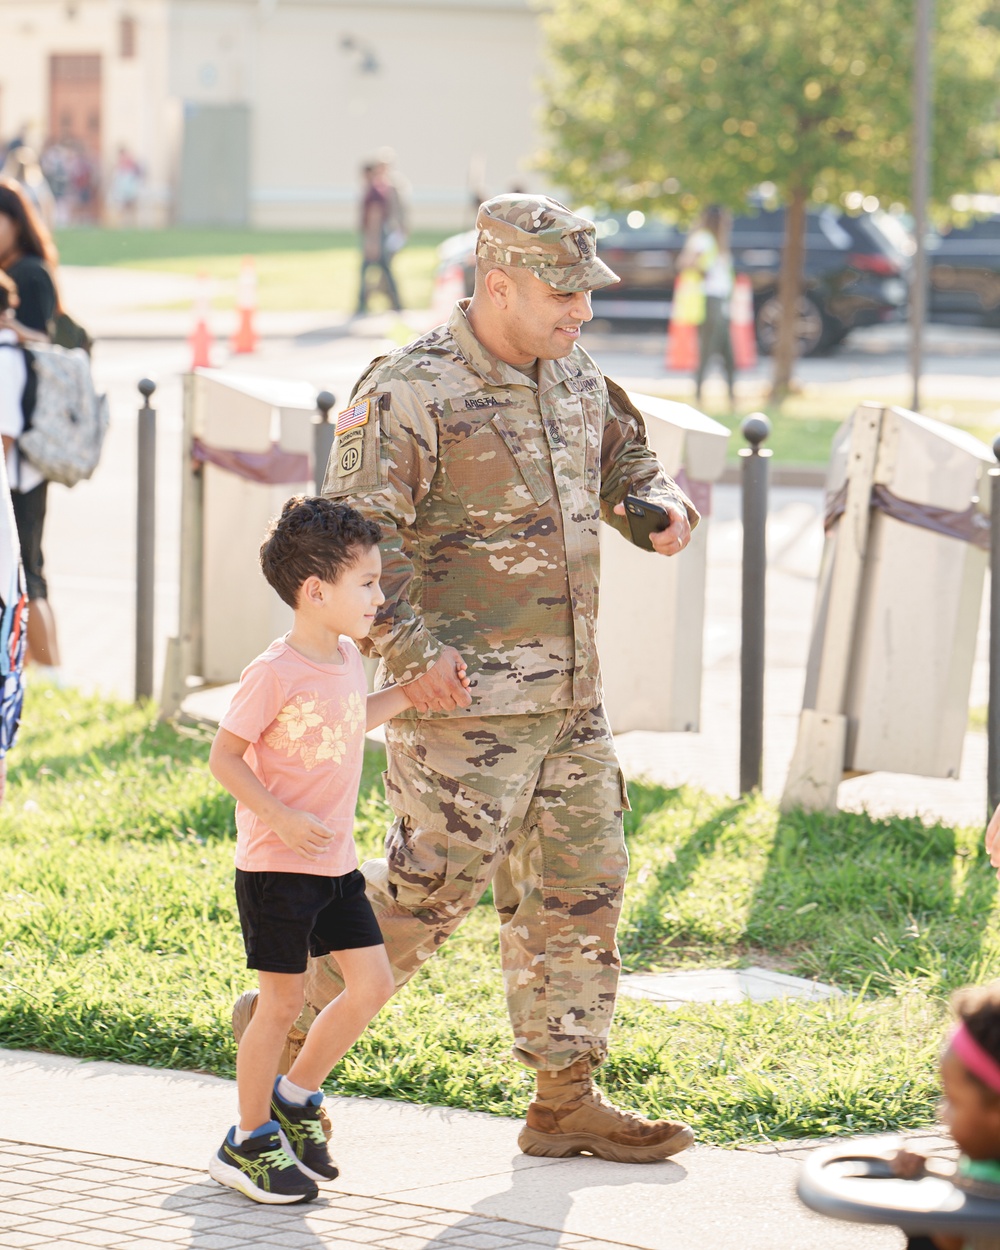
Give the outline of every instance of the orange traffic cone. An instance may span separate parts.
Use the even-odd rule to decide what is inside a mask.
[[[698,311],[704,317],[704,304],[700,274],[685,270],[678,277],[675,283],[665,356],[666,369],[689,372],[697,368],[699,362]]]
[[[699,362],[698,326],[672,319],[669,325],[665,363],[667,369],[688,372],[695,370]]]
[[[231,349],[236,354],[252,354],[256,349],[258,340],[254,325],[257,297],[257,281],[253,257],[243,257],[238,284],[237,303],[239,314],[239,323],[231,342]]]
[[[740,370],[751,368],[757,364],[757,349],[754,322],[754,312],[751,280],[746,274],[736,278],[731,303],[730,332],[735,366]]]
[[[208,325],[209,305],[209,280],[206,273],[202,272],[198,274],[198,285],[195,303],[195,325],[189,340],[192,351],[191,369],[202,367],[211,367],[211,353],[213,338]]]
[[[455,303],[466,296],[464,270],[460,262],[445,266],[437,275],[434,284],[431,309],[435,318],[445,322],[450,316]]]

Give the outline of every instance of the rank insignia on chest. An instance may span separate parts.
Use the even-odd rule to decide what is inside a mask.
[[[338,437],[347,431],[366,425],[369,420],[371,405],[371,399],[366,399],[352,407],[339,413],[336,419],[335,433]]]

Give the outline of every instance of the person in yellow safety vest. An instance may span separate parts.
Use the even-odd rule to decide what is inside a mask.
[[[731,407],[735,405],[734,381],[735,367],[730,334],[730,304],[734,283],[733,261],[729,248],[731,217],[726,209],[713,205],[705,209],[686,241],[677,262],[678,268],[682,273],[692,271],[698,274],[704,294],[704,313],[699,329],[699,361],[696,372],[696,401],[700,401],[704,377],[712,356],[717,354],[721,357],[726,377]]]

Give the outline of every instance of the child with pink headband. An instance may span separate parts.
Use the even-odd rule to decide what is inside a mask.
[[[941,1058],[940,1069],[944,1098],[942,1117],[962,1155],[954,1183],[988,1193],[994,1189],[1000,1198],[1000,979],[981,987],[972,987],[957,992],[952,1004],[959,1021]],[[967,1238],[950,1236],[911,1237],[907,1248],[914,1250],[1000,1250],[1000,1229],[995,1233],[977,1234]],[[894,1169],[900,1176],[919,1177],[924,1163],[923,1156],[904,1150],[895,1159]]]

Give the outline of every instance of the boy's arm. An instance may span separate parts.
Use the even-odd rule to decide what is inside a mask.
[[[402,686],[391,685],[367,696],[366,732],[372,730],[412,706],[412,705]]]
[[[231,795],[248,808],[300,857],[307,860],[316,860],[326,849],[334,834],[311,813],[289,808],[268,791],[243,758],[251,743],[220,726],[217,732],[210,751],[209,766],[214,777]]]

